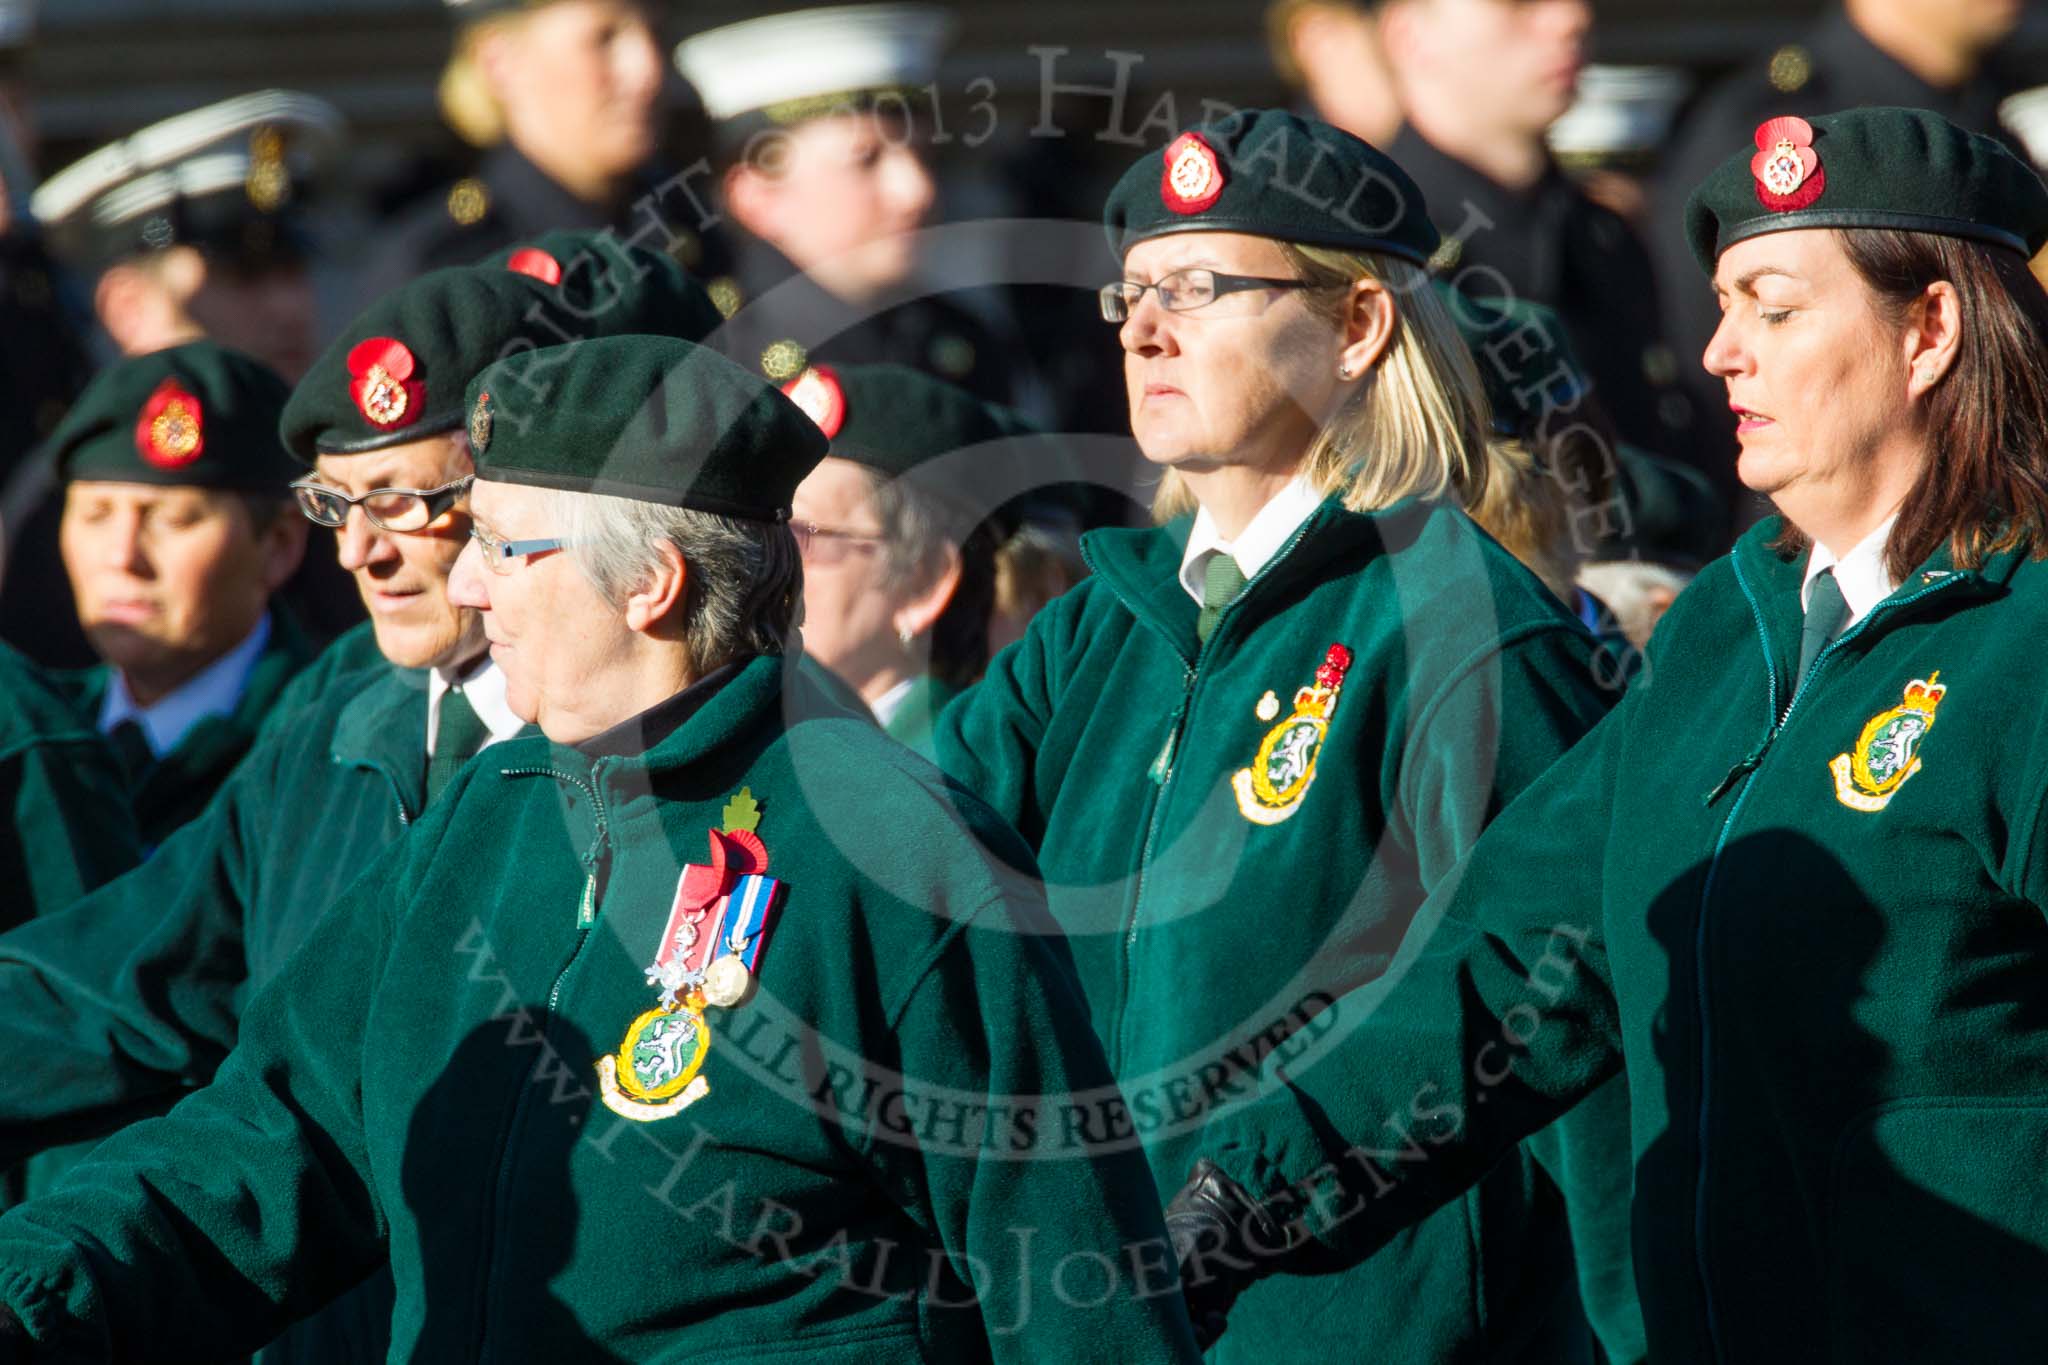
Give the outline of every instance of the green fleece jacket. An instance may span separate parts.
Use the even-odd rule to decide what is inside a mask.
[[[1701,574],[1656,631],[1645,676],[1589,739],[1529,790],[1483,837],[1394,972],[1346,1004],[1360,1021],[1315,1068],[1280,1077],[1212,1120],[1202,1147],[1261,1194],[1304,1183],[1318,1199],[1313,1225],[1330,1255],[1360,1257],[1461,1190],[1514,1144],[1625,1065],[1633,1104],[1637,1277],[1654,1360],[1673,1363],[1969,1361],[1976,1365],[2038,1360],[2048,1333],[2048,1200],[2039,1177],[2048,1145],[2048,723],[2037,692],[2048,612],[2048,566],[2008,552],[1969,572],[1939,554],[1826,649],[1803,682],[1792,676],[1800,649],[1803,557],[1778,554],[1774,518]]]
[[[417,827],[347,892],[245,1014],[238,1044],[205,1091],[106,1142],[56,1193],[0,1218],[0,1295],[55,1357],[201,1360],[253,1345],[389,1259],[397,1292],[391,1358],[427,1361],[1168,1361],[1194,1358],[1156,1204],[1135,1151],[1068,1141],[1051,1108],[1110,1087],[1060,946],[1029,883],[1006,872],[1028,857],[1000,822],[866,722],[820,708],[780,659],[758,658],[687,711],[661,709],[581,749],[518,739],[479,755]],[[755,998],[708,1012],[703,1094],[662,1117],[624,1118],[598,1065],[656,999],[646,976],[684,875],[738,806],[749,808],[783,898],[759,961]]]
[[[1144,1145],[1162,1202],[1186,1182],[1205,1116],[1245,1087],[1262,1062],[1291,1060],[1346,1020],[1333,1003],[1386,968],[1419,905],[1500,809],[1600,718],[1613,699],[1594,682],[1596,644],[1540,584],[1458,510],[1414,501],[1377,514],[1352,514],[1327,501],[1222,614],[1205,645],[1196,641],[1197,606],[1178,579],[1189,520],[1155,530],[1095,532],[1083,544],[1094,575],[1051,605],[939,721],[940,764],[1018,826],[1037,852],[1052,910],[1071,939],[1093,1022],[1131,1107],[1095,1117],[1100,1130]],[[1353,1274],[1318,1266],[1256,1285],[1238,1304],[1213,1358],[1224,1362],[1369,1358],[1378,1363],[1573,1359],[1572,1260],[1557,1188],[1518,1151],[1463,1200]],[[1610,1265],[1625,1242],[1626,1174],[1586,1162],[1570,1195],[1592,1265]],[[1624,1097],[1577,1118],[1594,1150],[1618,1148],[1627,1119]],[[1618,1300],[1587,1305],[1628,1339],[1626,1285]]]
[[[291,682],[319,653],[287,611],[273,609],[271,635],[250,672],[240,698],[231,712],[201,718],[172,750],[161,755],[146,769],[129,777],[131,800],[145,848],[155,848],[176,828],[197,816],[249,749],[266,719],[284,696]],[[87,722],[96,722],[110,682],[111,669],[104,665],[56,676],[58,684]]]
[[[138,838],[118,762],[94,729],[78,717],[52,679],[18,651],[0,643],[0,800],[11,819],[0,835],[0,885],[7,888],[8,909],[0,924],[14,925],[64,907],[94,887],[134,865],[139,856]]]

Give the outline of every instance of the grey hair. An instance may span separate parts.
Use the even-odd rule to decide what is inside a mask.
[[[660,563],[659,544],[673,545],[687,566],[684,612],[684,643],[693,669],[701,675],[743,656],[783,653],[801,595],[802,571],[794,537],[788,526],[735,518],[607,495],[550,490],[545,505],[573,560],[608,603],[619,608]]]
[[[947,544],[963,539],[965,529],[951,529],[946,510],[935,498],[911,486],[911,482],[863,465],[859,467],[866,480],[884,545],[889,584],[893,589],[920,586]]]

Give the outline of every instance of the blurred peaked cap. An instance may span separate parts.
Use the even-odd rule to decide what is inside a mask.
[[[1702,270],[1711,275],[1719,255],[1733,244],[1764,233],[1811,228],[1881,228],[1956,237],[2006,247],[2030,258],[2048,241],[2048,190],[2037,173],[1998,140],[1964,130],[1929,110],[1871,107],[1801,119],[1783,116],[1760,123],[1749,145],[1737,149],[1692,192],[1684,214],[1688,242]]]
[[[443,4],[450,18],[461,26],[498,15],[521,10],[539,8],[554,0],[443,0]]]
[[[1439,279],[1431,282],[1450,314],[1481,376],[1498,435],[1521,436],[1548,411],[1573,408],[1590,389],[1585,370],[1574,352],[1561,316],[1548,306],[1519,299],[1467,296]],[[1561,366],[1569,377],[1557,378]]]
[[[1997,112],[1999,121],[2019,139],[2036,167],[2048,166],[2048,85],[2031,88],[2009,96],[2000,102]]]
[[[726,321],[703,285],[669,255],[626,244],[612,228],[598,229],[557,229],[515,243],[483,258],[478,265],[517,272],[554,291],[562,310],[570,319],[597,319],[607,309],[622,308],[633,313],[628,322],[605,330],[668,335],[701,342],[713,335]]]
[[[1676,114],[1692,83],[1681,69],[1653,66],[1621,66],[1592,64],[1582,70],[1573,104],[1547,129],[1546,138],[1554,154],[1566,162],[1591,161],[1651,153],[1663,147]]]
[[[39,5],[36,0],[0,0],[0,49],[14,49],[29,46],[35,38]]]
[[[313,96],[285,90],[268,90],[229,99],[167,119],[98,149],[44,182],[31,197],[31,209],[62,255],[107,260],[182,243],[235,246],[241,229],[254,220],[275,220],[289,209],[296,188],[333,161],[345,137],[345,121],[333,106]]]
[[[287,486],[298,472],[277,440],[277,425],[290,388],[283,379],[258,361],[210,342],[201,340],[118,361],[94,377],[49,439],[58,476],[67,481],[110,481],[288,495]]]
[[[416,278],[379,299],[343,329],[294,390],[281,420],[280,434],[287,448],[306,465],[321,456],[366,453],[461,428],[468,415],[465,392],[471,378],[500,358],[550,349],[562,355],[590,339],[694,325],[703,321],[690,285],[677,292],[677,272],[652,270],[637,279],[623,268],[610,274],[598,306],[576,309],[574,297],[534,276],[499,264],[442,268]],[[505,407],[521,409],[554,401],[551,374],[537,367],[520,387],[500,394]]]
[[[478,479],[611,496],[765,522],[787,522],[794,489],[828,451],[819,426],[772,385],[707,348],[676,338],[626,335],[509,357],[480,373],[468,388],[469,426]],[[529,370],[547,370],[552,386],[550,402],[509,410],[497,396],[518,390]]]
[[[921,87],[936,79],[941,53],[954,28],[950,12],[934,6],[875,4],[809,9],[748,20],[693,35],[677,45],[673,56],[678,70],[700,95],[707,114],[716,121],[764,111],[773,123],[788,124],[831,109],[831,98],[888,89]]]
[[[1139,158],[1112,189],[1103,214],[1112,250],[1121,258],[1134,244],[1166,234],[1195,231],[1233,232],[1337,249],[1386,253],[1425,265],[1440,241],[1420,188],[1389,156],[1362,140],[1329,124],[1280,110],[1245,109],[1183,131],[1166,145]]]

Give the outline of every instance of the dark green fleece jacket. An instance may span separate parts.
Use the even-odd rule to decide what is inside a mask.
[[[1299,1068],[1213,1119],[1201,1146],[1263,1195],[1306,1181],[1326,1252],[1360,1257],[1459,1192],[1515,1144],[1625,1065],[1632,1099],[1637,1276],[1653,1357],[1660,1365],[2038,1360],[2048,1333],[2048,1204],[2039,1178],[2048,1149],[2048,719],[2040,701],[2048,565],[2008,552],[1969,572],[1940,553],[1831,645],[1798,681],[1803,558],[1773,551],[1774,518],[1705,571],[1657,629],[1645,676],[1588,740],[1534,785],[1481,839],[1460,874],[1433,898],[1401,964],[1343,1006],[1354,1021],[1312,1070]]]
[[[1052,910],[1071,939],[1091,1015],[1131,1107],[1094,1116],[1098,1131],[1142,1143],[1163,1202],[1186,1182],[1205,1117],[1243,1090],[1263,1062],[1288,1064],[1342,1019],[1332,1002],[1385,970],[1420,903],[1498,811],[1604,714],[1613,698],[1594,682],[1596,644],[1527,571],[1456,509],[1420,501],[1361,515],[1327,501],[1222,614],[1205,645],[1196,641],[1197,606],[1177,578],[1191,522],[1145,531],[1096,532],[1083,543],[1094,576],[1052,604],[939,721],[940,764],[1017,825],[1037,851]],[[1464,1199],[1352,1274],[1317,1265],[1255,1286],[1238,1304],[1213,1358],[1223,1362],[1370,1358],[1379,1363],[1571,1359],[1572,1261],[1558,1189],[1518,1151]],[[1624,1242],[1625,1172],[1572,1162],[1581,1179],[1571,1196],[1594,1263],[1610,1262]],[[1577,1119],[1595,1151],[1620,1146],[1627,1106],[1619,1095]],[[1588,1306],[1627,1317],[1624,1301]]]
[[[862,720],[819,711],[780,659],[754,659],[664,736],[657,707],[651,740],[568,748],[534,737],[489,749],[329,913],[244,1015],[238,1043],[205,1091],[106,1142],[57,1192],[0,1219],[0,1296],[51,1349],[127,1359],[198,1360],[253,1346],[389,1259],[397,1291],[392,1358],[426,1361],[1163,1361],[1192,1359],[1192,1344],[1142,1160],[1132,1150],[1067,1140],[1055,1107],[1098,1100],[1111,1081],[1035,889],[1006,870],[1029,857],[996,818]],[[757,811],[770,874],[785,885],[749,1002],[708,1012],[703,1095],[658,1120],[623,1118],[598,1067],[656,996],[646,977],[687,863],[700,863],[738,795]]]

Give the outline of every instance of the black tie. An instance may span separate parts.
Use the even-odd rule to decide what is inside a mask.
[[[131,781],[137,780],[154,765],[155,755],[144,727],[133,717],[120,721],[107,736],[124,772]]]
[[[428,766],[426,792],[427,805],[431,804],[463,764],[479,750],[489,731],[460,688],[451,688],[442,696],[435,745]]]
[[[1197,622],[1197,639],[1205,644],[1222,612],[1246,585],[1248,580],[1232,554],[1215,550],[1205,566],[1203,599]]]
[[[1849,610],[1832,568],[1823,571],[1814,578],[1809,591],[1801,642],[1801,655],[1796,683],[1804,679],[1818,656],[1838,635],[1848,618]]]

